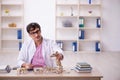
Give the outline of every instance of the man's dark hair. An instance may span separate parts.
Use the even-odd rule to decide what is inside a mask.
[[[39,24],[34,22],[29,24],[28,24],[26,28],[26,29],[29,34],[31,30],[32,31],[36,29],[36,28],[40,28],[39,29],[41,32],[41,28]]]

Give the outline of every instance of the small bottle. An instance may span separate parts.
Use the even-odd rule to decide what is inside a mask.
[[[79,18],[79,27],[84,27],[84,18]]]
[[[99,28],[101,27],[101,20],[102,19],[98,18],[96,20],[96,27]]]

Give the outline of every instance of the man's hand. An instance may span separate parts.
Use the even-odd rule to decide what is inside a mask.
[[[63,55],[58,53],[56,57],[57,57],[58,60],[63,60],[64,56],[63,58]]]
[[[33,65],[28,63],[23,63],[22,66],[23,67],[27,69],[32,69],[33,67]]]
[[[57,52],[53,54],[52,53],[51,57],[56,57],[56,59],[60,60],[58,61],[63,60],[64,56],[60,53]]]

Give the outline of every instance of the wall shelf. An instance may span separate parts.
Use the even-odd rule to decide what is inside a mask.
[[[101,38],[102,22],[101,24],[102,16],[102,8],[101,10],[102,5],[102,1],[100,0],[92,0],[92,2],[89,2],[89,0],[69,0],[71,1],[65,0],[56,0],[56,11],[55,32],[56,36],[55,34],[56,42],[57,40],[59,47],[60,45],[63,50],[63,51],[68,52],[78,52],[76,53],[81,52],[79,53],[83,52],[87,53],[87,52],[91,53],[95,52],[97,53],[102,51],[101,44]],[[70,25],[72,26],[69,26]]]
[[[24,10],[24,0],[1,0],[0,3],[0,8],[1,6],[0,13],[0,51],[3,52],[17,52],[17,54],[20,49],[22,45],[23,39],[24,35],[23,37],[24,24],[24,20],[23,22],[24,18],[23,20],[24,16],[23,12]]]

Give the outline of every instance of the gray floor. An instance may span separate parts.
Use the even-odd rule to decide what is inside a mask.
[[[97,68],[102,74],[103,76],[102,80],[120,80],[120,60],[119,62],[120,58],[120,53],[116,52],[116,53],[111,52],[109,53],[110,52],[98,53],[78,53],[80,54],[71,53],[67,52],[69,53],[65,53],[65,56],[63,61],[62,62],[63,66],[66,67],[70,67],[72,68],[76,63],[77,62],[88,62],[93,68]],[[19,53],[0,53],[0,65],[4,65],[8,64],[12,66],[16,66],[17,61],[16,61],[18,54]]]

